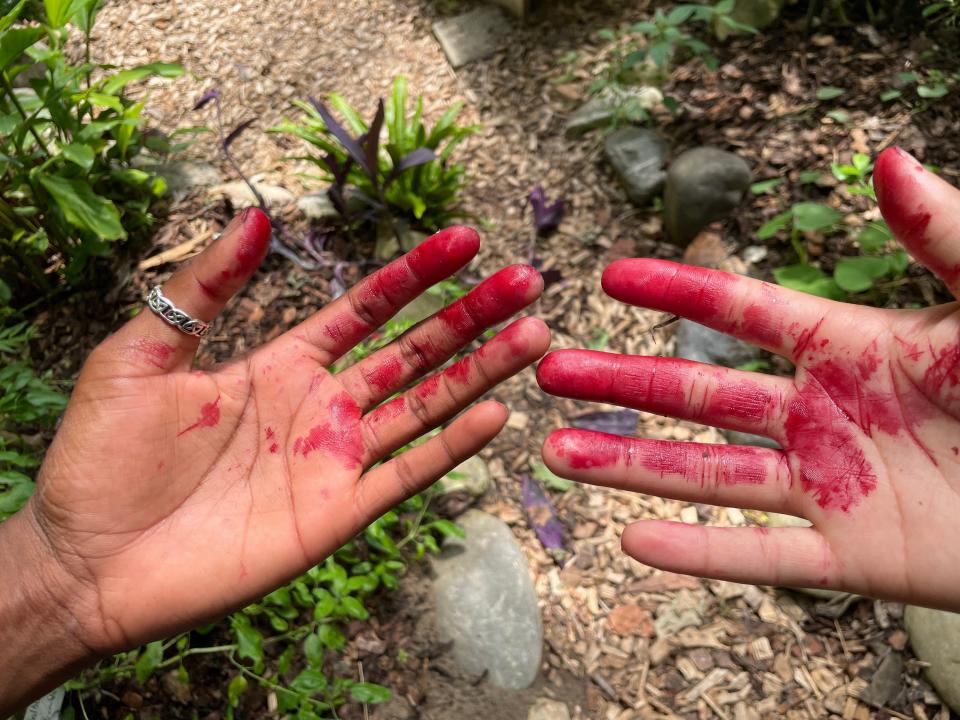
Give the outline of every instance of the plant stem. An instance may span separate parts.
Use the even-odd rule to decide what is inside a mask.
[[[51,153],[33,126],[19,101],[11,84],[5,73],[0,70],[0,77],[2,77],[3,88],[23,120],[28,124],[28,129],[38,144],[47,156],[51,156]]]

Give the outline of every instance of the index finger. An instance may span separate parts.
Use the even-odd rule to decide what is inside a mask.
[[[797,362],[806,350],[822,339],[820,335],[821,326],[831,309],[839,309],[842,304],[744,276],[657,259],[636,258],[616,261],[607,267],[603,274],[602,283],[605,292],[614,298],[630,304],[671,313],[734,336]]]
[[[315,349],[318,362],[327,367],[388,320],[407,304],[433,285],[451,275],[469,262],[479,250],[480,238],[474,229],[466,227],[451,227],[437,233],[406,254],[360,281],[346,293],[276,340],[277,347],[304,341]]]

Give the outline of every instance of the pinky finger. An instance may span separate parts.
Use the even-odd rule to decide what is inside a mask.
[[[667,521],[642,521],[628,526],[622,537],[622,546],[625,552],[646,565],[673,572],[749,584],[795,587],[830,587],[840,583],[840,574],[833,553],[821,534],[813,528],[733,528],[707,527]]]
[[[436,435],[426,442],[410,449],[369,471],[362,477],[355,490],[355,506],[362,526],[367,525],[392,507],[428,487],[458,465],[481,450],[500,432],[508,416],[507,408],[495,401],[485,401],[471,408]]]

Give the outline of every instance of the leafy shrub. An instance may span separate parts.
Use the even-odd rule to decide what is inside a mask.
[[[39,377],[32,368],[27,353],[27,343],[35,334],[35,328],[24,322],[13,322],[12,312],[0,310],[0,522],[18,510],[32,493],[34,484],[29,472],[40,465],[39,452],[23,440],[22,433],[32,433],[52,426],[65,408],[67,397],[54,387],[49,373]]]
[[[600,39],[615,43],[609,58],[597,78],[589,87],[590,94],[622,91],[625,86],[646,85],[662,88],[676,62],[690,57],[699,58],[711,69],[717,68],[717,61],[708,44],[693,34],[690,24],[699,23],[708,30],[714,22],[742,32],[757,33],[756,29],[736,21],[731,15],[735,5],[734,0],[722,0],[714,5],[680,4],[667,11],[657,7],[651,19],[635,23],[620,32],[607,28],[598,31]],[[649,117],[643,108],[635,103],[628,106],[628,121],[645,121]],[[672,98],[664,98],[666,106],[675,110],[676,104]]]
[[[454,150],[464,139],[477,130],[477,126],[460,126],[455,123],[463,103],[454,103],[431,128],[423,122],[423,97],[416,98],[412,115],[408,110],[407,86],[404,76],[396,76],[390,98],[385,104],[382,99],[371,122],[367,123],[340,94],[328,95],[327,103],[343,117],[344,126],[334,118],[326,104],[317,100],[295,103],[305,114],[299,124],[288,120],[270,131],[301,137],[324,154],[307,157],[323,171],[321,179],[330,183],[329,197],[342,217],[351,223],[365,220],[399,218],[428,231],[434,231],[465,215],[460,206],[460,195],[466,183],[464,166],[451,160]],[[381,129],[386,125],[387,142],[381,145]]]
[[[184,73],[180,65],[156,62],[124,70],[89,62],[90,36],[99,0],[44,0],[43,24],[23,24],[21,16],[27,8],[26,0],[20,0],[0,21],[0,151],[5,159],[0,168],[0,275],[17,299],[24,299],[29,293],[50,290],[61,277],[76,285],[87,277],[90,258],[109,254],[111,245],[152,224],[150,205],[166,190],[162,179],[132,164],[145,146],[141,115],[145,104],[124,96],[126,85],[151,76],[172,77]],[[69,23],[85,33],[87,61],[72,63],[63,52],[70,34]],[[33,64],[43,72],[31,72],[25,87],[14,87],[15,80]]]
[[[773,274],[778,284],[805,292],[834,299],[844,299],[872,290],[881,280],[899,278],[904,274],[909,264],[907,253],[893,243],[893,234],[883,220],[869,222],[863,227],[854,228],[848,225],[840,212],[830,206],[814,202],[798,202],[763,225],[757,232],[758,239],[768,239],[788,230],[790,241],[799,259],[798,263],[773,269]],[[841,258],[836,264],[831,275],[810,263],[803,239],[803,233],[820,233],[826,235],[846,234],[857,242],[858,254]],[[835,177],[843,183],[848,193],[854,196],[865,196],[876,202],[870,174],[874,166],[869,157],[862,154],[854,154],[851,164],[833,164],[831,169]],[[773,188],[769,182],[756,184],[752,189],[758,194]]]

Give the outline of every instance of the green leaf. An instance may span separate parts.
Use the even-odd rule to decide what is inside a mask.
[[[885,223],[879,222],[877,223],[872,223],[862,230],[857,239],[858,244],[863,251],[869,253],[877,253],[884,249],[892,236]]]
[[[791,209],[795,228],[802,232],[810,232],[823,230],[832,226],[839,222],[842,217],[841,212],[820,203],[804,202],[795,204]]]
[[[731,13],[734,9],[735,5],[735,0],[721,0],[712,8],[715,13],[722,14],[727,14]]]
[[[71,143],[60,147],[64,157],[85,170],[90,170],[93,165],[95,154],[91,147],[82,143]]]
[[[773,269],[773,274],[777,282],[782,286],[815,295],[832,299],[842,299],[844,294],[834,281],[817,268],[804,264],[796,264]]]
[[[812,184],[818,181],[820,177],[820,171],[804,171],[800,173],[799,179],[800,183],[804,185],[808,184]]]
[[[666,22],[670,25],[674,26],[682,24],[689,20],[695,9],[695,7],[688,5],[677,5],[666,15]]]
[[[898,73],[898,77],[901,82],[907,84],[914,84],[919,82],[919,75],[915,72],[902,72]]]
[[[332,624],[326,623],[320,625],[317,630],[317,634],[323,644],[332,650],[336,651],[342,649],[345,643],[345,639],[342,633]]]
[[[228,700],[230,707],[237,708],[239,704],[241,696],[245,693],[248,687],[248,682],[243,674],[238,674],[232,678],[228,686]]]
[[[88,230],[104,240],[116,240],[126,238],[126,233],[121,224],[118,210],[112,201],[95,194],[89,184],[52,175],[41,175],[40,182],[57,204],[70,224],[82,230]]]
[[[429,527],[435,529],[446,537],[452,537],[465,538],[465,532],[459,525],[449,520],[443,519],[439,519],[430,523]]]
[[[19,0],[0,20],[0,32],[7,30],[18,18],[26,4],[27,0]]]
[[[772,194],[772,190],[778,186],[783,182],[783,178],[774,178],[767,180],[758,182],[751,185],[750,190],[753,195]]]
[[[574,486],[574,482],[556,475],[542,462],[538,460],[531,460],[531,466],[534,477],[541,481],[548,488],[561,492],[565,492]]]
[[[25,27],[23,28],[15,28],[4,31],[0,39],[0,70],[5,70],[17,60],[24,51],[35,43],[43,33],[42,27]]]
[[[845,258],[837,263],[834,273],[834,280],[839,287],[851,293],[863,292],[871,288],[875,281],[886,275],[889,269],[889,264],[887,258],[874,256],[856,256],[858,257]]]
[[[12,298],[12,292],[8,284],[4,280],[0,279],[0,306],[9,304]]]
[[[48,24],[54,28],[60,28],[69,20],[74,10],[75,3],[74,0],[44,0],[46,15]]]
[[[777,215],[762,226],[757,232],[758,239],[768,239],[775,235],[781,230],[789,225],[792,218],[792,211],[789,210]]]
[[[841,88],[830,86],[825,86],[818,89],[816,97],[817,96],[818,100],[824,101],[837,98],[843,95],[846,91]]]
[[[304,653],[307,660],[311,667],[320,667],[323,662],[325,648],[319,636],[315,633],[311,633],[304,641]]]
[[[832,119],[836,122],[840,124],[845,124],[849,121],[850,117],[849,113],[843,110],[832,110],[825,115]]]
[[[945,83],[938,83],[933,85],[918,85],[917,90],[918,95],[922,98],[931,99],[943,98],[949,92]]]
[[[262,635],[253,627],[249,618],[241,612],[231,614],[230,623],[237,640],[237,653],[240,658],[252,660],[256,667],[261,667],[263,659]]]
[[[350,695],[356,701],[365,704],[375,704],[384,702],[388,700],[392,697],[392,693],[388,688],[372,683],[356,683],[350,686]]]
[[[898,99],[902,97],[902,92],[898,90],[894,89],[889,89],[880,94],[880,98],[882,102],[890,102],[894,100]]]
[[[181,77],[185,71],[182,65],[175,63],[154,62],[123,70],[103,79],[99,84],[99,88],[104,94],[114,95],[121,90],[128,84],[147,77],[156,76],[167,78]]]
[[[309,668],[301,672],[290,684],[290,688],[295,691],[310,697],[325,690],[328,686],[328,682],[326,677],[321,670]]]
[[[358,598],[347,596],[341,599],[340,604],[342,610],[349,616],[359,620],[364,620],[369,617],[369,613]]]
[[[163,659],[163,645],[162,641],[156,641],[148,644],[138,658],[135,665],[135,671],[137,679],[142,685],[153,673]]]

